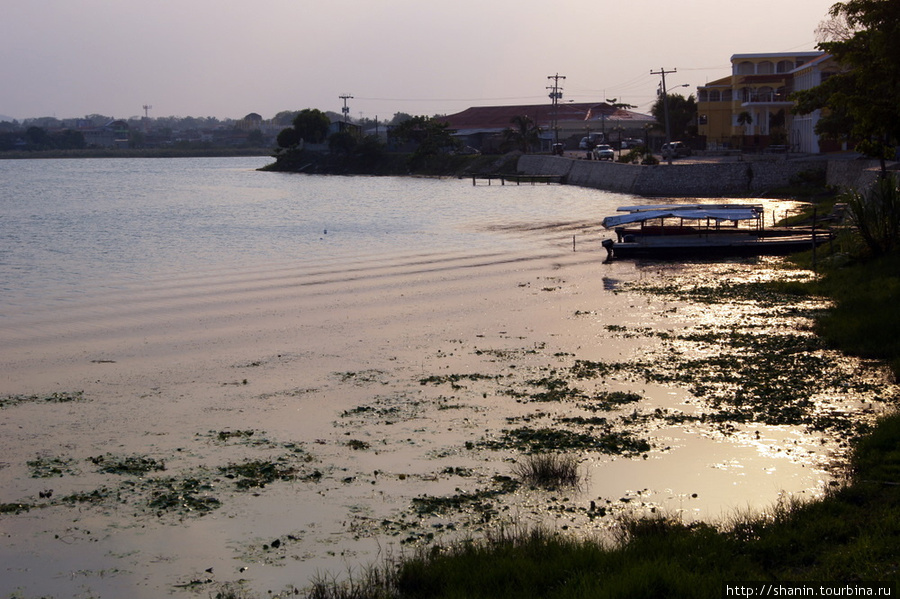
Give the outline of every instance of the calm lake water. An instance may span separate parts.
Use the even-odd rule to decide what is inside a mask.
[[[0,161],[0,292],[4,294],[0,315],[8,316],[9,307],[57,301],[82,290],[127,285],[128,281],[152,276],[281,262],[311,263],[342,256],[374,255],[401,252],[439,252],[496,248],[524,242],[486,230],[493,225],[587,219],[598,221],[629,196],[565,186],[473,186],[471,180],[313,176],[257,172],[270,158],[34,160]]]
[[[260,597],[306,584],[318,574],[346,572],[402,551],[402,544],[478,534],[496,522],[541,523],[601,535],[622,513],[661,511],[690,519],[726,517],[733,509],[765,509],[780,497],[813,497],[820,493],[842,439],[794,425],[667,419],[718,410],[683,386],[647,380],[635,374],[642,365],[716,354],[720,348],[701,339],[745,329],[759,335],[806,331],[802,313],[735,301],[709,305],[627,290],[629,281],[687,287],[711,281],[749,281],[775,275],[777,262],[603,264],[597,222],[621,205],[642,203],[638,197],[567,186],[473,186],[471,180],[309,176],[258,172],[267,158],[0,161],[0,399],[10,399],[0,418],[0,503],[25,502],[35,508],[3,517],[0,550],[0,597],[73,596],[107,597],[214,596],[221,582],[242,580]],[[562,492],[523,489],[485,502],[491,511],[416,512],[413,499],[490,491],[523,449],[500,444],[512,427],[588,434],[608,418],[614,432],[646,438],[653,448],[639,456],[575,448],[585,484]],[[582,359],[586,364],[633,363],[636,370],[577,380],[579,399],[539,400],[540,379],[555,381]],[[260,460],[295,465],[299,476],[244,492],[223,471]],[[111,461],[138,455],[166,465],[165,472],[131,476],[97,469],[97,456]],[[829,388],[813,398],[823,410],[861,414],[873,401]],[[199,479],[203,497],[222,502],[206,516],[176,510]],[[606,408],[597,402],[606,391],[630,392],[635,402]],[[53,392],[72,393],[79,401],[58,403],[30,400]],[[73,492],[89,500],[96,489],[99,504],[64,501]],[[456,384],[438,375],[479,373]],[[42,465],[60,465],[60,474],[40,477]],[[180,500],[160,509],[169,486]],[[766,201],[781,215],[789,203]],[[570,251],[574,232],[580,251]]]

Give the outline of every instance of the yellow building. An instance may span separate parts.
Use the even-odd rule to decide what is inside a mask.
[[[698,133],[706,139],[707,150],[731,149],[752,150],[774,149],[799,152],[816,153],[821,151],[819,140],[813,130],[819,114],[802,116],[792,114],[793,103],[789,98],[790,93],[815,86],[837,69],[830,56],[821,52],[785,53],[736,54],[731,57],[732,75],[698,87]]]

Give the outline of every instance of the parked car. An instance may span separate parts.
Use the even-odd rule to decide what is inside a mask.
[[[614,160],[614,151],[612,147],[608,145],[602,144],[596,146],[593,151],[594,158],[597,160]]]
[[[624,149],[633,149],[642,145],[644,145],[642,141],[635,139],[626,139],[621,142],[621,147],[624,151]]]
[[[685,143],[678,141],[663,144],[661,152],[664,158],[670,155],[674,158],[677,157],[683,157],[690,156],[692,153],[691,149]]]

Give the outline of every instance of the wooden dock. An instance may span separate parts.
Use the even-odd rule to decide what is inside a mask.
[[[487,181],[487,185],[491,185],[493,181],[500,181],[500,185],[505,185],[506,181],[520,185],[523,183],[529,183],[532,185],[539,184],[560,184],[564,182],[564,176],[558,175],[472,175],[473,185],[477,185],[479,181]]]

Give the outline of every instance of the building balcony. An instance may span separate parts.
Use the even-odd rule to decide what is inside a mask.
[[[754,106],[792,106],[793,102],[788,99],[788,94],[784,92],[749,92],[743,94],[741,100],[743,107]]]

